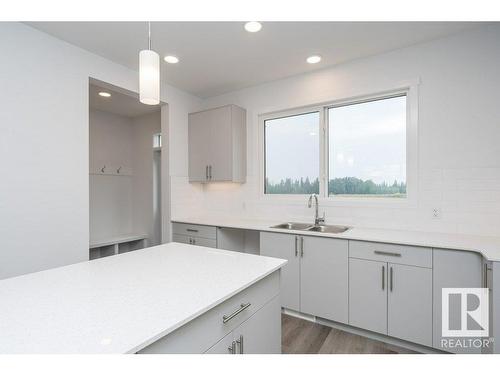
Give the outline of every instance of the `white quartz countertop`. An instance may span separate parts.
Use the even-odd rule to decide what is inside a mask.
[[[267,220],[255,220],[236,218],[214,218],[193,217],[189,218],[182,218],[171,220],[174,222],[243,229],[272,232],[291,233],[303,235],[337,238],[398,244],[469,251],[481,253],[488,261],[500,261],[500,237],[493,237],[469,235],[416,231],[354,227],[343,233],[337,234],[298,231],[270,228],[271,226],[286,222],[286,220],[275,220],[271,221]]]
[[[170,243],[159,246],[7,279],[0,281],[0,353],[134,353],[145,347],[178,328],[283,266],[287,261],[278,259],[177,243]]]

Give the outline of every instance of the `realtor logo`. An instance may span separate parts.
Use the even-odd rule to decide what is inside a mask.
[[[487,337],[489,334],[489,292],[488,288],[442,288],[442,337]]]

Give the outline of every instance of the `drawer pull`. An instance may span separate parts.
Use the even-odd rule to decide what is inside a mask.
[[[239,354],[244,354],[244,349],[243,345],[244,343],[244,339],[243,335],[240,334],[240,338],[237,340],[236,341],[236,342],[239,346]]]
[[[233,340],[231,344],[232,345],[228,347],[228,349],[229,353],[234,354],[236,354],[236,341]]]
[[[383,251],[379,251],[375,250],[374,253],[378,255],[384,255],[388,256],[401,257],[401,254],[399,253],[389,252]]]
[[[385,266],[382,266],[382,280],[381,278],[382,284],[382,290],[386,289],[385,288]]]
[[[251,306],[251,303],[247,303],[245,304],[241,304],[239,309],[238,309],[229,315],[228,316],[224,315],[222,319],[224,324],[231,320],[232,319],[246,309]]]
[[[186,231],[189,232],[196,232],[194,233],[200,232],[198,230],[194,229],[187,228]]]
[[[392,293],[393,289],[393,269],[394,268],[390,267],[390,290]]]

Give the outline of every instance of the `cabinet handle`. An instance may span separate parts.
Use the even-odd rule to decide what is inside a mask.
[[[389,252],[383,251],[379,251],[375,250],[374,253],[378,255],[383,255],[390,256],[401,257],[401,254],[399,253]]]
[[[382,290],[386,289],[385,288],[385,266],[382,266]]]
[[[189,232],[195,232],[195,233],[199,232],[199,230],[187,228],[186,231]]]
[[[192,244],[192,238],[189,238],[189,243]]]
[[[304,255],[304,238],[302,237],[300,237],[301,243],[301,257],[305,256]]]
[[[392,293],[393,289],[393,267],[390,267],[390,290]]]
[[[298,255],[298,236],[295,236],[295,257],[299,256]]]
[[[207,164],[206,169],[206,180],[208,180],[209,179],[208,166]]]
[[[228,347],[228,351],[232,354],[236,354],[236,342],[234,341],[232,341],[231,346]]]
[[[244,349],[243,344],[244,340],[243,335],[240,334],[240,336],[238,340],[236,340],[236,342],[239,346],[239,354],[244,354]]]
[[[231,320],[232,319],[246,309],[251,306],[251,303],[247,303],[245,304],[241,304],[239,309],[238,309],[229,315],[224,315],[222,319],[224,324]]]
[[[209,165],[209,179],[212,180],[212,167],[213,166]]]
[[[193,238],[192,240],[192,244],[195,245],[196,244],[196,240]]]
[[[487,288],[488,287],[487,282],[487,263],[484,263],[483,278],[483,288]]]

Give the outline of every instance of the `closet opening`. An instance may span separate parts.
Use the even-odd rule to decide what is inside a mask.
[[[89,84],[89,219],[90,223],[89,244],[89,260],[162,244],[163,240],[162,231],[164,221],[162,174],[162,164],[169,164],[161,161],[168,156],[162,146],[162,124],[167,120],[162,117],[162,106],[168,106],[164,103],[154,106],[139,103],[138,94],[91,78]]]

